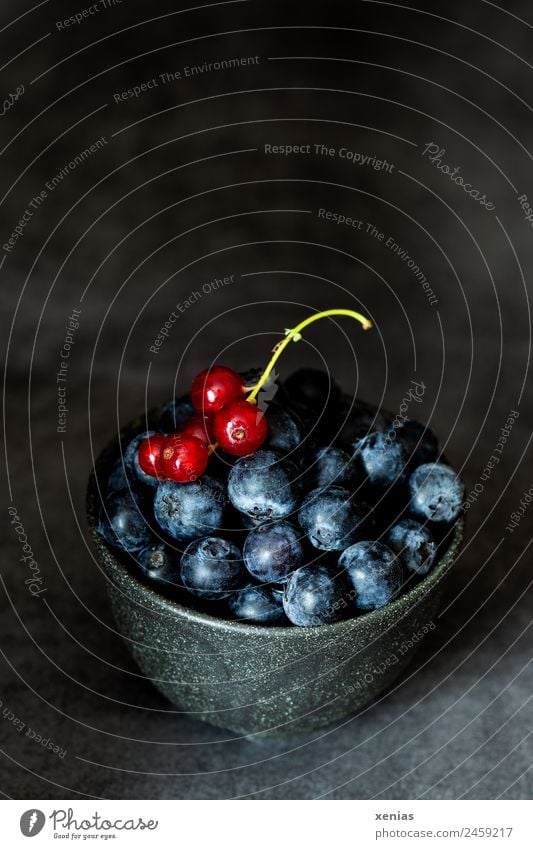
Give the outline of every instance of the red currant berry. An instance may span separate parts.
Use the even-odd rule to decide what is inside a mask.
[[[161,452],[167,441],[167,437],[156,434],[142,441],[138,449],[138,460],[140,468],[147,474],[156,477],[163,477],[163,471],[161,461]]]
[[[208,445],[213,441],[212,425],[212,421],[210,417],[204,417],[198,414],[187,419],[180,431],[183,435],[192,436],[200,440],[203,444]]]
[[[161,451],[161,461],[164,474],[167,478],[178,482],[185,483],[194,481],[205,471],[208,461],[208,451],[206,445],[195,437],[179,433],[167,438],[166,444]]]
[[[223,366],[215,366],[210,369],[206,369],[196,376],[191,386],[191,398],[194,408],[203,415],[216,413],[224,407],[236,400],[245,397],[242,380],[236,372]]]
[[[267,435],[267,424],[265,416],[255,405],[245,401],[235,401],[217,413],[214,420],[214,431],[216,439],[221,448],[231,455],[240,456],[254,452],[262,445]]]

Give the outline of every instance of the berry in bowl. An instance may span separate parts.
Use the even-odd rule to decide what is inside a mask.
[[[349,397],[324,373],[304,368],[272,386],[268,382],[274,365],[289,341],[299,338],[302,329],[323,315],[317,314],[286,333],[266,369],[239,374],[220,364],[199,374],[187,394],[127,425],[98,458],[88,488],[88,520],[98,559],[106,575],[113,612],[119,629],[140,669],[173,704],[196,717],[240,734],[306,732],[349,716],[387,689],[409,663],[425,635],[434,628],[445,579],[462,543],[463,484],[440,453],[438,439],[428,427],[409,419],[399,425],[392,415]],[[349,314],[370,326],[358,313],[332,310],[325,314]],[[272,399],[267,406],[260,401],[265,384]]]

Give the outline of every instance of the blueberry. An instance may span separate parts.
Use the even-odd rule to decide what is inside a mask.
[[[396,429],[396,437],[400,443],[404,446],[408,459],[410,465],[413,469],[422,464],[433,462],[437,459],[439,451],[439,445],[437,437],[430,428],[415,420],[407,420]]]
[[[411,511],[415,516],[438,522],[453,522],[459,516],[464,498],[464,486],[462,482],[451,468],[439,463],[430,463],[419,466],[410,477],[408,486],[411,497]]]
[[[298,521],[314,547],[324,551],[342,550],[361,537],[362,530],[366,517],[363,509],[355,504],[352,494],[344,488],[333,486],[326,488],[313,490],[304,501],[298,515]]]
[[[351,546],[342,553],[339,559],[339,567],[346,571],[347,576],[356,593],[355,604],[359,610],[367,611],[382,607],[390,602],[400,593],[402,586],[402,568],[396,554],[381,542],[362,541]]]
[[[352,457],[343,449],[333,446],[329,446],[315,451],[310,455],[308,463],[308,470],[305,477],[306,484],[312,489],[333,485],[344,486],[354,486],[356,477],[356,473]]]
[[[123,459],[119,458],[114,464],[108,477],[106,484],[106,491],[109,493],[116,493],[130,488],[130,485],[124,465]]]
[[[122,551],[135,555],[152,542],[153,536],[146,519],[136,502],[129,492],[122,491],[117,493],[111,493],[105,499],[101,508],[97,530],[102,537],[112,546]]]
[[[248,534],[244,545],[243,554],[245,564],[249,572],[259,581],[268,583],[272,582],[277,583],[284,581],[292,571],[304,564],[304,551],[301,539],[301,532],[287,521],[280,521],[262,525]]]
[[[279,454],[269,450],[261,450],[238,459],[231,470],[228,479],[228,493],[231,502],[236,509],[255,519],[269,520],[286,517],[295,509],[297,501],[297,487],[294,482],[296,470],[292,463],[280,460]]]
[[[190,396],[185,395],[178,398],[174,399],[167,403],[162,409],[158,425],[160,431],[165,434],[169,435],[174,433],[182,427],[186,420],[192,416],[195,412],[191,402]]]
[[[427,574],[434,563],[437,551],[437,546],[429,529],[413,519],[405,519],[392,527],[387,536],[387,544],[398,556],[408,572],[423,575]]]
[[[205,475],[190,483],[180,483],[169,481],[160,483],[156,491],[154,503],[154,515],[160,527],[176,540],[190,540],[208,534],[221,527],[227,502],[223,485],[218,479]]]
[[[281,596],[268,587],[251,585],[233,594],[229,600],[229,606],[235,618],[246,621],[259,624],[288,624],[284,611]]]
[[[343,618],[347,605],[348,592],[345,580],[332,567],[325,564],[310,564],[300,568],[292,574],[285,588],[283,604],[286,615],[293,624],[300,626],[313,626],[331,623]]]
[[[138,449],[140,444],[148,437],[153,435],[157,432],[152,430],[146,430],[134,437],[128,444],[123,455],[123,463],[126,474],[131,473],[133,478],[148,486],[155,488],[159,482],[156,477],[146,474],[139,465],[138,460]]]
[[[170,588],[173,586],[179,586],[180,582],[179,567],[179,557],[175,551],[164,542],[156,542],[141,551],[136,558],[138,564],[146,577],[150,580],[161,585],[166,585]]]
[[[268,428],[268,435],[265,447],[269,449],[278,451],[283,454],[287,454],[296,450],[303,443],[303,425],[295,413],[287,409],[276,403],[269,403],[266,413],[266,417]]]
[[[181,580],[184,587],[195,596],[213,600],[225,598],[233,592],[243,587],[247,581],[247,576],[243,565],[241,553],[235,545],[222,538],[209,536],[189,543],[181,558]]]
[[[138,481],[132,480],[130,475],[123,470],[123,475],[119,474],[118,469],[113,468],[111,473],[107,482],[107,488],[104,490],[105,494],[104,501],[109,499],[120,498],[125,502],[129,500],[132,505],[136,505],[136,509],[143,514],[146,520],[150,521],[153,515],[152,504],[152,490],[145,487]]]
[[[323,409],[329,404],[340,399],[340,389],[327,372],[311,368],[301,368],[292,374],[284,383],[284,388],[292,404],[296,409],[301,408],[305,410]]]
[[[356,442],[372,432],[387,430],[388,422],[385,416],[378,410],[350,396],[343,394],[336,413],[336,421],[337,431],[334,439],[344,446],[351,448]]]
[[[407,457],[404,447],[387,433],[376,432],[368,435],[354,444],[354,449],[370,484],[379,487],[387,487],[403,481],[406,475]]]

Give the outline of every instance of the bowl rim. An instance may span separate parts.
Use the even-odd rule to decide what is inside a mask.
[[[311,634],[333,634],[363,626],[362,622],[371,627],[372,623],[380,620],[383,616],[395,618],[395,623],[409,613],[412,601],[413,606],[431,591],[447,574],[452,567],[463,541],[465,524],[464,515],[457,519],[452,529],[448,546],[433,569],[408,591],[383,607],[331,623],[306,627],[286,626],[268,626],[223,618],[195,610],[165,595],[133,572],[113,549],[97,532],[98,508],[100,500],[97,470],[111,461],[116,454],[123,437],[130,433],[135,423],[139,421],[137,417],[124,426],[108,443],[95,460],[88,481],[86,497],[86,514],[92,541],[108,579],[113,579],[105,559],[112,561],[113,568],[155,602],[155,606],[178,615],[183,619],[243,634],[274,634],[294,639]],[[142,419],[143,424],[149,425],[146,414]]]

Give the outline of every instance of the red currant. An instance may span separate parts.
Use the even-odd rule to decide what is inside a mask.
[[[140,468],[147,474],[156,477],[163,477],[163,471],[161,461],[161,452],[168,438],[158,434],[149,437],[141,442],[138,449],[138,460]]]
[[[255,405],[245,401],[236,401],[217,412],[214,421],[214,431],[216,439],[221,448],[231,455],[240,456],[254,452],[262,445],[267,435],[267,424],[265,416]]]
[[[245,397],[242,380],[236,372],[224,366],[215,366],[210,369],[206,369],[196,376],[191,386],[191,398],[194,408],[203,415],[216,413],[224,407],[236,400]]]
[[[194,481],[205,471],[208,461],[208,451],[207,446],[194,436],[177,434],[167,438],[166,443],[161,452],[161,461],[164,474],[167,478],[178,482],[185,483]]]
[[[211,417],[204,417],[199,414],[196,414],[187,419],[180,431],[183,435],[192,436],[200,440],[203,444],[208,445],[212,440],[212,421]]]

